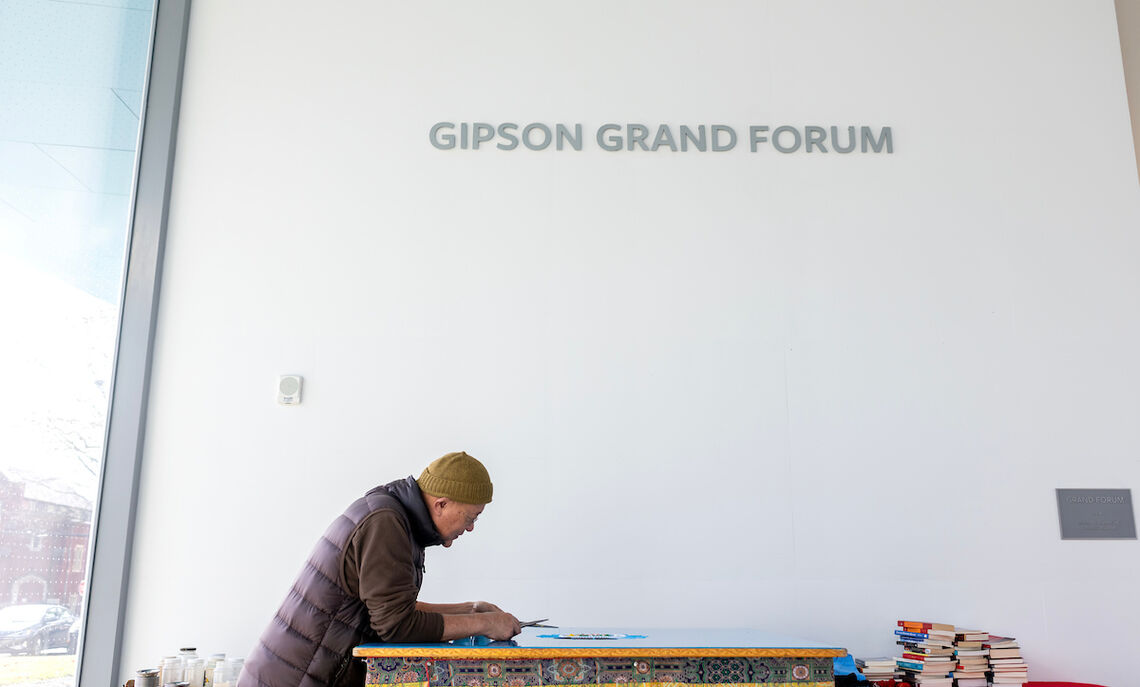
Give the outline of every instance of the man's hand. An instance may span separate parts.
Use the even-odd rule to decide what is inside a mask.
[[[462,612],[455,614],[443,614],[444,626],[442,641],[448,641],[474,635],[484,635],[494,640],[508,640],[521,632],[521,626],[516,617],[511,614],[501,611],[489,603],[488,606],[495,609],[482,612],[482,602],[478,602],[480,612]],[[469,609],[473,608],[464,604]]]
[[[480,617],[486,620],[488,624],[487,630],[482,633],[494,640],[508,640],[521,632],[521,628],[519,622],[516,617],[511,614],[496,610],[483,613]]]
[[[471,611],[469,612],[476,613],[502,612],[500,608],[493,604],[483,601],[476,601],[471,603]]]

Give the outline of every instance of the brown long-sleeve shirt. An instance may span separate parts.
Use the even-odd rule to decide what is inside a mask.
[[[358,596],[368,608],[372,628],[383,642],[440,642],[443,636],[444,622],[441,614],[416,610],[421,575],[417,568],[415,546],[403,520],[397,512],[385,509],[374,512],[363,520],[351,537],[345,551],[343,569],[346,586],[349,592]]]

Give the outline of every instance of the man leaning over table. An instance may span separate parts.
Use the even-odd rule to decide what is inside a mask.
[[[330,526],[317,544],[282,605],[245,662],[237,687],[301,687],[363,685],[362,662],[352,660],[352,649],[359,644],[374,642],[440,642],[476,634],[499,640],[509,639],[521,631],[517,618],[484,601],[436,605],[418,600],[424,569],[424,548],[438,544],[448,548],[462,533],[472,531],[478,517],[492,497],[492,484],[485,466],[464,452],[449,453],[431,463],[417,479],[410,477],[374,488],[349,506]]]

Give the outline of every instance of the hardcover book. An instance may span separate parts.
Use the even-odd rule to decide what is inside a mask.
[[[943,631],[955,632],[955,626],[950,624],[921,621],[898,620],[897,624],[901,627],[916,627],[923,631],[931,629]]]

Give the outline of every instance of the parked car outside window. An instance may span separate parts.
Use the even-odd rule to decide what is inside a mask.
[[[0,610],[0,651],[38,655],[44,650],[69,646],[69,629],[77,619],[63,606],[44,604],[11,605]]]

